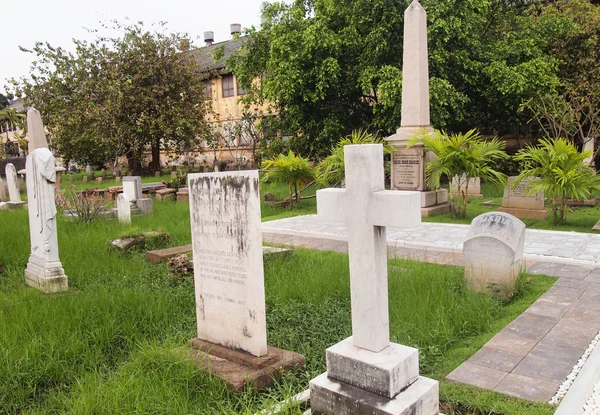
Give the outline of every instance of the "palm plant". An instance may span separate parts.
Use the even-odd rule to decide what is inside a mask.
[[[517,154],[516,159],[522,162],[524,166],[520,174],[514,182],[515,187],[523,180],[529,178],[528,189],[529,195],[541,191],[552,200],[553,220],[555,224],[565,224],[567,219],[567,199],[583,200],[590,197],[592,190],[600,190],[600,177],[596,175],[595,171],[584,162],[586,158],[591,157],[592,151],[579,152],[573,143],[563,138],[543,139],[539,141],[539,146],[529,146]]]
[[[429,187],[439,188],[442,176],[446,176],[450,182],[450,186],[455,185],[459,190],[460,194],[458,198],[450,191],[449,198],[453,218],[466,218],[468,183],[471,178],[479,177],[483,180],[501,186],[506,182],[506,176],[493,168],[496,163],[508,157],[504,150],[504,142],[496,138],[488,141],[484,140],[475,130],[471,130],[466,133],[449,134],[437,130],[433,133],[425,132],[416,135],[409,140],[409,147],[418,144],[422,144],[425,150],[433,153],[437,157],[426,164],[426,176]]]
[[[383,138],[378,138],[364,130],[354,130],[351,135],[343,138],[332,148],[331,155],[322,160],[316,168],[316,179],[318,184],[323,187],[332,186],[336,186],[342,183],[345,175],[344,162],[344,146],[348,145],[363,144],[374,144],[379,143],[384,145],[384,154],[392,155],[394,150],[393,146],[387,144]]]
[[[298,186],[314,179],[314,172],[308,160],[296,155],[291,151],[287,155],[281,154],[275,158],[264,160],[262,164],[262,168],[265,172],[262,179],[264,182],[285,183],[288,185],[290,206],[295,202],[299,202],[300,198],[298,190]]]
[[[20,112],[13,108],[5,108],[0,111],[0,126],[4,126],[6,129],[6,141],[8,144],[9,136],[9,132],[19,128],[23,129],[25,126],[26,115]],[[4,156],[4,146],[0,144],[0,157]]]

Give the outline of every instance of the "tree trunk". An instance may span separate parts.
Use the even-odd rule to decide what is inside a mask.
[[[160,169],[160,139],[159,139],[152,143],[152,157],[151,166],[150,166],[152,171],[159,171]]]
[[[127,156],[128,166],[128,171],[131,172],[131,175],[138,176],[140,176],[142,171],[142,165],[141,160],[138,159],[132,155],[128,154]]]

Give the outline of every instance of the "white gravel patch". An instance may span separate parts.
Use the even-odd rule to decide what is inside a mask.
[[[596,336],[573,368],[572,372],[567,377],[565,381],[560,385],[558,390],[549,402],[551,404],[558,404],[560,401],[566,394],[585,364],[589,357],[600,341],[600,331]],[[600,382],[595,385],[594,392],[585,405],[587,406],[591,401],[590,408],[594,408],[592,412],[588,412],[586,408],[584,415],[600,415]]]
[[[600,415],[600,380],[594,386],[593,394],[589,398],[584,405],[584,411],[583,415]]]

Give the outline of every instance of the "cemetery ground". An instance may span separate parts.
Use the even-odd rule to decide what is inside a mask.
[[[230,393],[224,384],[194,367],[183,355],[186,342],[196,334],[193,277],[174,279],[165,264],[152,264],[145,261],[145,250],[167,247],[163,242],[126,252],[115,251],[108,244],[117,237],[153,230],[169,233],[168,246],[178,246],[190,243],[189,205],[155,200],[153,215],[134,216],[132,226],[119,225],[114,219],[100,220],[87,225],[59,217],[59,246],[62,263],[69,278],[69,292],[45,296],[23,284],[23,272],[29,253],[27,214],[23,209],[0,212],[0,238],[3,242],[0,259],[5,267],[0,276],[0,413],[144,413],[253,414],[306,389],[308,381],[325,370],[325,348],[351,335],[348,257],[343,253],[296,249],[288,259],[268,259],[265,263],[265,284],[267,304],[267,329],[269,345],[298,352],[306,357],[305,369],[285,374],[274,387],[258,394],[249,389],[239,393]],[[541,403],[533,403],[445,381],[444,377],[472,355],[495,334],[520,314],[555,282],[551,277],[523,275],[517,294],[510,303],[503,305],[485,296],[465,290],[463,268],[391,259],[389,269],[391,341],[420,348],[421,374],[441,381],[442,410],[449,414],[552,414],[556,407]],[[310,198],[297,210],[263,206],[263,220],[274,219],[312,209]],[[285,413],[301,414],[303,409],[293,404]]]

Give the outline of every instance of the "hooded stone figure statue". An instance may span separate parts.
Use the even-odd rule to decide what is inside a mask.
[[[29,152],[26,162],[26,177],[31,245],[31,252],[25,273],[26,284],[34,287],[44,292],[54,292],[66,290],[68,286],[67,279],[59,259],[56,219],[57,213],[55,201],[56,166],[55,159],[48,147],[40,114],[36,109],[31,108],[27,115],[29,146]]]

